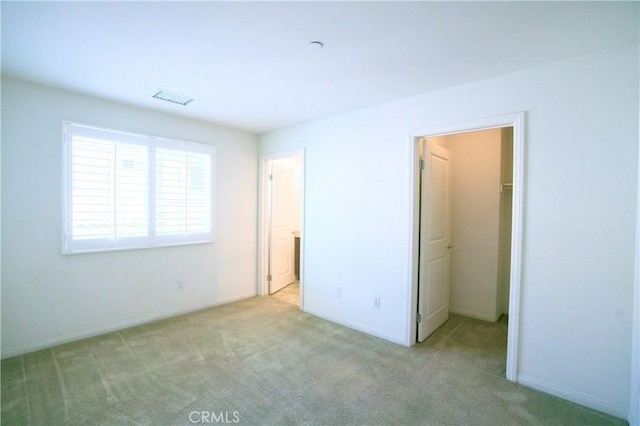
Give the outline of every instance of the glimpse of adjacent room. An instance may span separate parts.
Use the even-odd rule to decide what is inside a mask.
[[[267,190],[267,251],[266,255],[268,294],[286,302],[300,306],[300,274],[301,220],[301,172],[302,156],[297,156],[267,160],[268,175],[266,184]]]
[[[430,138],[451,152],[452,157],[451,178],[451,234],[449,312],[464,316],[494,322],[506,320],[509,310],[509,281],[510,277],[513,152],[513,128],[507,127]]]

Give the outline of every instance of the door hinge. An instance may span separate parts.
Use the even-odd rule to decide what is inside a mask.
[[[273,181],[273,174],[270,174],[268,177],[269,181]]]
[[[417,323],[421,323],[422,321],[422,317],[421,313],[417,313],[416,316],[416,321]]]
[[[266,278],[267,281],[272,281],[272,275],[267,275]]]
[[[419,162],[419,168],[420,170],[424,170],[425,166],[425,161],[422,159],[420,159]]]

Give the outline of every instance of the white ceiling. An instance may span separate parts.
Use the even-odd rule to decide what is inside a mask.
[[[204,120],[254,132],[262,132],[384,102],[638,41],[639,35],[639,2],[338,2],[2,2],[2,72],[23,79]],[[186,107],[152,99],[158,88],[187,95],[197,99]],[[322,50],[309,49],[308,43],[317,39],[325,44]]]

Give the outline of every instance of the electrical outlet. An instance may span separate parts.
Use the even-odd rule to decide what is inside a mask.
[[[183,290],[184,288],[184,283],[181,281],[177,281],[176,285],[176,289],[179,290]]]
[[[373,302],[373,307],[377,309],[381,308],[380,307],[380,297],[374,297]]]

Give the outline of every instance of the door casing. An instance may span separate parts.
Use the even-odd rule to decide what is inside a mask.
[[[409,314],[406,340],[411,345],[416,344],[417,326],[417,310],[419,258],[420,184],[419,162],[420,158],[419,146],[421,139],[495,128],[513,127],[513,180],[512,213],[511,270],[510,275],[509,316],[506,367],[506,379],[517,382],[517,371],[519,347],[520,299],[522,276],[524,214],[525,161],[525,112],[518,112],[510,114],[468,121],[444,124],[411,131],[411,160],[410,173],[413,209],[411,224],[411,256]]]

